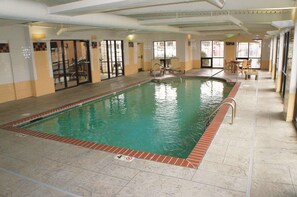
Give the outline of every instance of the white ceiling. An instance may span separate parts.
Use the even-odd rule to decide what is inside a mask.
[[[26,0],[27,2],[32,1],[46,7],[49,15],[58,15],[70,17],[84,16],[92,14],[98,14],[102,13],[112,15],[116,15],[127,18],[131,18],[137,22],[142,26],[168,26],[172,28],[178,29],[183,32],[193,32],[199,34],[207,34],[241,32],[257,34],[278,29],[270,24],[274,21],[285,21],[291,19],[291,13],[296,4],[295,0],[226,0],[224,7],[221,9],[211,4],[206,0],[161,0],[79,0]],[[20,17],[4,17],[0,15],[0,25],[5,25],[28,22],[30,21],[32,25],[45,26],[53,26],[53,23],[40,23],[41,22],[50,22],[42,20],[38,23],[33,23],[29,20],[20,21]],[[110,29],[110,25],[101,25],[100,28],[105,28]],[[119,29],[125,29],[125,24],[122,24]],[[128,23],[126,29],[131,29]],[[21,0],[9,0],[17,2]],[[12,21],[9,19],[19,19]],[[1,2],[6,0],[0,0],[0,6]],[[62,25],[59,22],[57,26]],[[101,20],[105,20],[103,17]]]

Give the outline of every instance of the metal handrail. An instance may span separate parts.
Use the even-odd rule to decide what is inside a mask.
[[[221,70],[207,78],[206,81],[212,78],[216,75],[225,70],[223,69]]]
[[[235,99],[232,98],[232,101],[234,101],[235,105],[234,106],[232,102],[224,101],[226,100],[226,99],[208,116],[206,120],[206,127],[208,123],[209,124],[210,119],[222,106],[226,104],[230,106],[231,106],[232,110],[231,124],[233,124],[234,118],[235,118],[236,108],[236,103]]]
[[[227,100],[231,99],[232,102],[233,100],[234,106],[234,116],[236,116],[237,106],[237,102],[235,98],[231,97],[228,97],[224,99],[223,102],[227,101]]]

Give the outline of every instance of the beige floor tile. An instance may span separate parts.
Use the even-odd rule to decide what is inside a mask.
[[[15,197],[22,196],[27,196],[38,188],[38,185],[30,181],[23,179],[20,178],[12,174],[1,171],[0,172],[0,196],[17,196]]]
[[[254,163],[262,163],[273,164],[291,166],[295,166],[297,162],[296,152],[295,150],[285,149],[280,149],[277,147],[273,148],[257,148],[254,153]]]
[[[294,185],[297,186],[297,163],[296,166],[291,166],[290,168],[290,172],[292,179]],[[297,187],[294,188],[297,189]]]
[[[6,154],[2,154],[1,156],[0,154],[0,167],[6,169],[6,170],[10,170],[15,172],[19,172],[24,168],[28,166],[32,166],[32,163],[28,161],[24,161],[19,159],[17,159],[10,157]]]
[[[238,165],[238,166],[222,164],[218,163],[204,161],[200,164],[199,169],[200,170],[204,171],[213,172],[222,175],[238,177],[245,178],[247,177],[248,173],[247,171],[248,169],[244,167]]]
[[[20,174],[48,184],[58,187],[65,185],[70,181],[81,173],[82,169],[60,163],[59,162],[47,159],[43,159],[37,162],[36,162],[30,166],[28,166],[24,168],[20,171]]]
[[[213,153],[207,152],[203,158],[203,161],[205,161],[219,163],[223,163],[225,156],[226,155],[221,155]]]
[[[73,197],[73,195],[72,194],[68,194],[66,193],[60,192],[56,190],[44,187],[40,187],[28,195],[28,197],[42,197],[40,196],[45,197]]]
[[[179,178],[187,180],[191,180],[196,171],[196,169],[182,167],[173,165],[165,164],[164,167],[163,171],[160,173],[163,175]]]
[[[120,179],[113,177],[97,173],[84,170],[81,173],[65,186],[65,189],[70,192],[78,195],[85,196],[92,196],[96,195],[105,196],[110,196],[114,195],[120,191],[128,182],[127,180]]]
[[[118,197],[131,196],[139,196],[137,197],[147,196],[154,197],[177,196],[181,197],[186,196],[205,196],[209,197],[216,196],[244,196],[244,193],[235,191],[228,190],[217,187],[202,184],[188,181],[156,174],[149,173],[145,172],[141,172],[131,181],[129,183],[126,187],[117,194]]]
[[[108,165],[101,170],[100,169],[100,173],[102,173],[111,176],[119,178],[126,180],[130,180],[141,170],[135,169],[134,169],[117,165],[113,164],[109,165]]]
[[[292,181],[290,172],[289,167],[282,165],[262,164],[254,164],[253,167],[253,179],[258,181],[259,182],[281,183],[284,184],[293,184]]]
[[[272,183],[263,182],[253,181],[252,185],[251,194],[252,197],[261,197],[265,196],[274,197],[296,197],[297,195],[294,189],[293,185],[282,184]]]
[[[245,192],[247,188],[247,181],[248,181],[247,177],[245,178],[233,176],[224,175],[220,173],[203,170],[197,170],[192,180],[196,182],[198,182],[204,184],[215,186],[227,189],[236,191]]]
[[[105,167],[111,164],[112,164],[115,155],[107,152],[101,151],[92,150],[90,151],[82,152],[82,154],[79,154],[73,157],[69,158],[67,162],[66,163],[70,165],[92,171],[99,172]]]

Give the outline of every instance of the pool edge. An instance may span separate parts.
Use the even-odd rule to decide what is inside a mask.
[[[83,147],[96,150],[104,151],[116,154],[123,154],[129,156],[147,160],[155,161],[163,163],[192,168],[198,168],[198,167],[207,151],[207,150],[216,134],[229,108],[228,106],[224,106],[220,109],[195,146],[187,158],[185,159],[169,156],[134,150],[101,144],[65,137],[34,131],[28,130],[24,128],[15,127],[21,124],[23,124],[32,120],[68,109],[84,103],[92,101],[112,93],[121,91],[128,88],[133,87],[150,81],[153,79],[150,79],[135,83],[112,91],[108,91],[99,95],[94,96],[71,103],[40,113],[24,118],[1,125],[0,124],[0,128],[6,130],[51,140]],[[240,86],[240,82],[235,82],[235,84],[228,96],[234,98]],[[218,79],[224,80],[227,82],[232,82],[231,80],[222,78],[215,78]],[[184,76],[187,77],[196,77],[194,76]]]

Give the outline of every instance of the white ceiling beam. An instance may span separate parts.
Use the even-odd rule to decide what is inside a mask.
[[[218,16],[214,16],[194,17],[190,17],[176,18],[164,19],[160,19],[146,20],[140,21],[140,24],[145,25],[172,25],[187,24],[191,24],[210,23],[222,23],[231,22],[237,25],[241,25],[242,23],[241,21],[230,15],[222,15]]]
[[[236,30],[240,29],[240,27],[236,25],[214,25],[216,26],[212,25],[214,26],[206,26],[192,27],[188,27],[180,28],[184,31],[212,31],[229,30]]]
[[[225,4],[225,0],[207,0],[208,2],[216,6],[221,9],[223,8]]]
[[[96,8],[97,7],[107,6],[116,3],[120,3],[126,1],[124,0],[99,0],[101,1],[95,0],[85,0],[81,1],[78,1],[70,3],[63,4],[55,6],[50,7],[49,6],[48,11],[50,14],[69,13],[74,12],[87,10],[91,8],[92,9]]]
[[[289,27],[294,27],[294,22],[291,20],[284,20],[282,21],[272,21],[271,25],[279,29],[281,29]]]

